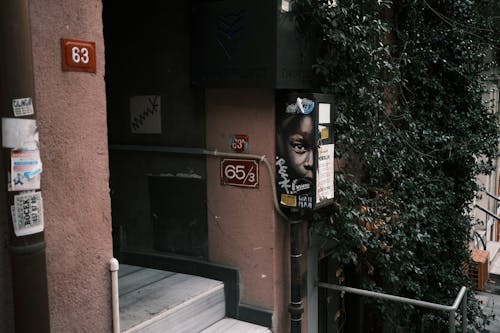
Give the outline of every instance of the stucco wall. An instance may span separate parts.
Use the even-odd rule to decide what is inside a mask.
[[[285,225],[275,214],[272,201],[272,191],[269,174],[264,165],[260,164],[259,185],[258,189],[220,185],[220,159],[208,159],[207,164],[207,200],[209,243],[209,257],[212,261],[234,265],[240,269],[241,281],[242,302],[274,310],[276,332],[285,332],[282,322],[284,318],[288,288],[287,259],[287,234]],[[244,89],[210,90],[206,90],[206,114],[207,150],[230,151],[229,144],[230,136],[234,134],[245,134],[249,136],[249,153],[267,156],[272,165],[274,165],[275,147],[274,90]]]
[[[104,72],[104,47],[102,29],[102,4],[100,0],[79,1],[75,0],[30,1],[30,8],[35,76],[36,102],[43,167],[42,184],[46,227],[48,286],[52,332],[111,332],[110,291],[108,262],[112,255],[110,208],[108,184],[108,164],[106,110]],[[97,73],[62,72],[60,38],[68,38],[95,41],[97,53]]]

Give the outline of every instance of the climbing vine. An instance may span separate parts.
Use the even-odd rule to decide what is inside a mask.
[[[337,272],[340,282],[350,283],[345,278],[345,270],[352,266],[359,278],[361,287],[442,304],[451,304],[462,285],[471,285],[463,265],[471,262],[467,246],[471,221],[470,208],[478,187],[475,181],[477,175],[491,171],[493,161],[497,156],[499,129],[496,115],[489,111],[483,102],[485,76],[491,68],[492,62],[485,61],[487,54],[496,48],[498,35],[492,24],[495,1],[465,0],[400,0],[395,2],[384,0],[296,0],[294,4],[295,17],[305,36],[322,36],[314,69],[323,91],[336,97],[336,200],[334,208],[315,214],[315,229],[326,238],[333,240],[333,257],[339,264]],[[447,314],[382,302],[369,301],[371,319],[383,317],[384,329],[401,332],[439,332],[447,329]],[[482,331],[487,320],[476,300],[468,306],[469,327],[470,331]],[[341,313],[337,318],[339,328],[345,315]]]

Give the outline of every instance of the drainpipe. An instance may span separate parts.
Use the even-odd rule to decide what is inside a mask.
[[[288,308],[290,315],[290,333],[301,333],[302,317],[304,310],[302,298],[302,285],[300,267],[300,260],[302,256],[300,241],[302,224],[305,221],[301,218],[301,210],[293,207],[290,211],[290,217],[289,221],[290,225],[290,262],[291,284],[291,300]]]
[[[15,333],[50,333],[47,281],[45,253],[45,244],[43,232],[17,237],[14,232],[10,209],[14,201],[14,196],[20,192],[7,191],[6,195],[9,229],[11,235],[9,245],[11,257],[14,307]],[[29,0],[0,0],[0,59],[0,112],[2,117],[13,118],[12,99],[31,97],[33,101],[35,96],[29,13]],[[3,148],[2,153],[5,167],[4,172],[0,177],[7,179],[7,170],[10,170],[10,157],[11,149]],[[34,119],[34,115],[22,117],[26,119]]]

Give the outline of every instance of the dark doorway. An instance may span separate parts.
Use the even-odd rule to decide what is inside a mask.
[[[190,80],[191,56],[191,1],[158,1],[124,2],[103,0],[103,15],[106,59],[106,80],[110,178],[112,205],[113,235],[115,256],[119,258],[122,251],[140,250],[165,252],[207,258],[206,179],[204,157],[182,152],[182,148],[205,147],[205,121],[203,103],[203,91],[192,86]],[[177,147],[176,152],[151,152],[149,147]]]

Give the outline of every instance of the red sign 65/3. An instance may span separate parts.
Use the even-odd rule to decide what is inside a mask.
[[[247,187],[258,187],[259,166],[257,161],[253,160],[239,159],[221,159],[221,183],[224,185],[229,185]]]

